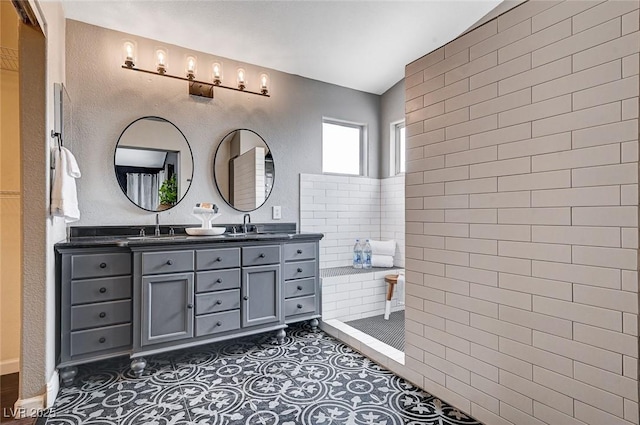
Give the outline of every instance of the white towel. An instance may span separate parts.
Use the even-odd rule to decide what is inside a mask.
[[[393,262],[394,260],[392,256],[381,255],[373,254],[371,260],[372,267],[386,267],[388,268],[393,267]]]
[[[63,147],[57,148],[56,146],[53,157],[54,165],[54,172],[52,185],[51,202],[50,210],[52,215],[64,217],[67,223],[79,220],[80,216],[75,179],[82,177],[76,160],[71,152],[67,149]]]
[[[397,305],[404,305],[405,303],[405,278],[404,271],[400,271],[398,277],[396,287]]]
[[[369,240],[370,246],[371,246],[372,254],[376,254],[388,256],[394,256],[396,249],[396,244],[395,240],[381,241],[373,240]]]

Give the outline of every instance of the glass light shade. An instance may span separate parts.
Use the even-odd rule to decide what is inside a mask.
[[[133,67],[135,65],[136,57],[135,58],[136,52],[136,44],[132,41],[125,41],[123,44],[123,52],[124,64],[129,67]]]
[[[237,73],[237,84],[239,89],[242,90],[246,87],[246,71],[242,68],[238,68]]]
[[[167,57],[168,59],[167,51],[164,49],[157,49],[156,52],[156,62],[157,72],[163,74],[166,72],[167,68]]]
[[[197,63],[196,59],[194,56],[191,56],[187,57],[187,65],[186,69],[187,77],[190,78],[194,78],[196,73],[196,69]]]
[[[267,94],[268,92],[269,78],[268,74],[264,73],[261,73],[259,78],[260,84],[260,90],[262,94]]]
[[[222,66],[221,64],[216,62],[217,63],[213,63],[212,68],[212,78],[214,83],[216,84],[220,84],[222,80]]]

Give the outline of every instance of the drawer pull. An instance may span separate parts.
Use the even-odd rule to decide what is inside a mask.
[[[300,291],[304,288],[302,286],[298,285],[297,288],[298,291]]]
[[[298,249],[297,252],[297,254],[301,254],[304,252],[300,249]]]
[[[221,257],[217,257],[215,261],[217,262],[221,262],[222,260],[222,258]]]
[[[221,305],[222,304],[222,300],[217,300],[215,304],[217,305]]]
[[[222,283],[222,279],[220,278],[219,278],[214,282],[217,283]]]
[[[297,304],[297,308],[300,309],[304,308],[303,307],[303,305],[301,304]]]
[[[217,328],[218,327],[222,326],[222,322],[220,321],[219,320],[216,324]]]
[[[99,343],[101,343],[101,344],[106,342],[106,338],[105,337],[101,337],[100,339],[99,337]]]
[[[174,262],[170,259],[168,260],[167,260],[166,264],[168,265],[172,265],[173,263]]]
[[[100,293],[106,293],[107,290],[106,287],[101,287],[99,290]]]
[[[260,253],[259,256],[259,258],[265,258],[265,254],[264,253]]]
[[[104,318],[106,317],[106,313],[104,312],[100,312],[99,315],[100,318]]]
[[[243,298],[245,301],[249,299],[249,297],[245,295]]]
[[[187,303],[187,308],[190,309],[194,308],[193,307],[193,304],[189,303],[188,305]]]
[[[299,273],[303,272],[303,269],[301,268],[297,268],[297,272]]]
[[[103,269],[106,268],[107,264],[103,262],[101,263],[100,263],[99,267]]]

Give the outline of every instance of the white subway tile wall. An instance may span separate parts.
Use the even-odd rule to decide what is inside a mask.
[[[353,247],[356,239],[395,240],[397,243],[394,267],[404,267],[405,245],[405,175],[400,175],[383,179],[327,175],[300,174],[300,227],[301,231],[319,232],[325,235],[320,242],[320,268],[348,266],[352,264]]]
[[[408,65],[405,78],[408,132],[406,195],[406,366],[415,382],[422,382],[425,390],[445,400],[488,424],[598,424],[638,424],[638,125],[640,26],[639,2],[631,0],[589,1],[529,1]]]

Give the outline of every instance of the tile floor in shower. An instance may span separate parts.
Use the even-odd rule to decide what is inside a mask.
[[[127,357],[81,366],[75,385],[61,389],[48,418],[41,418],[37,425],[54,425],[93,424],[98,425],[137,424],[178,425],[186,424],[209,425],[317,425],[359,424],[366,425],[450,425],[479,423],[456,409],[415,387],[322,331],[312,331],[306,326],[288,328],[285,344],[276,345],[272,334],[229,341],[149,357],[147,368],[141,378],[133,377]]]

